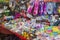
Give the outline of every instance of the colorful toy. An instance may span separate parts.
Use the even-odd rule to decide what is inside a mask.
[[[42,25],[39,23],[36,24],[36,29],[38,29],[42,28]]]
[[[46,6],[46,10],[48,14],[52,14],[53,13],[53,9],[54,7],[52,2],[47,2]]]
[[[53,9],[54,13],[55,15],[57,12],[56,8],[57,9],[56,3],[54,1],[54,11]]]
[[[46,3],[42,1],[41,3],[40,1],[39,8],[40,8],[39,11],[39,15],[44,15],[45,12],[46,14]]]
[[[3,19],[8,21],[14,19],[14,16],[6,16],[4,15]]]
[[[31,13],[33,9],[34,3],[32,2],[35,2],[31,0],[30,2],[30,6],[29,4],[27,11],[29,13]]]
[[[58,32],[59,31],[58,27],[54,27],[52,28],[53,32]]]
[[[19,12],[16,11],[15,14],[15,19],[20,18],[20,16],[21,16]]]
[[[38,13],[39,1],[40,0],[35,0],[34,4],[34,8],[33,15],[37,15]]]
[[[9,16],[10,12],[10,10],[5,10],[4,13],[6,16]]]
[[[23,34],[22,34],[25,38],[29,39],[29,34],[27,32],[23,32]]]

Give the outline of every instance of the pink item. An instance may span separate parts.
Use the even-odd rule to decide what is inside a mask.
[[[34,8],[33,15],[37,15],[38,13],[39,1],[40,0],[36,0],[34,4],[35,7]]]
[[[27,10],[28,13],[31,13],[33,9],[34,3],[35,0],[30,0],[30,4]]]
[[[20,17],[20,13],[16,12],[15,15],[15,19],[19,18]]]
[[[53,30],[46,30],[48,31],[46,32],[50,34],[52,31]]]
[[[30,5],[28,8],[27,12],[30,13],[32,12],[33,6]]]

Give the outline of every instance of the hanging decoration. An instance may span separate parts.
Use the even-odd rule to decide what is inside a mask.
[[[48,14],[52,14],[53,13],[53,9],[54,7],[52,2],[47,2],[46,6],[47,4],[47,6],[46,10]]]
[[[37,15],[38,13],[39,4],[39,0],[36,0],[34,3],[34,8],[33,15]]]
[[[27,12],[30,13],[32,12],[34,5],[34,0],[31,0],[30,3],[30,5],[28,7]]]
[[[42,3],[41,1],[39,7],[39,11],[38,15],[44,15],[46,12],[46,3],[42,1]]]

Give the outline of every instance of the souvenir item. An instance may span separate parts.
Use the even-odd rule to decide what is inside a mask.
[[[59,31],[58,27],[54,27],[52,28],[53,32],[58,32]]]
[[[53,32],[53,35],[56,36],[58,35],[58,32]]]
[[[37,15],[38,13],[39,1],[40,0],[35,0],[34,4],[34,8],[33,15]]]
[[[20,2],[21,4],[20,0],[15,0],[14,4],[15,6],[15,10],[21,11],[20,10]]]
[[[28,39],[29,38],[29,34],[27,32],[23,32],[23,34],[22,35],[26,38]]]
[[[33,9],[34,5],[34,2],[35,1],[31,0],[27,10],[28,13],[31,13]]]
[[[27,0],[21,0],[20,3],[21,7],[20,5],[20,10],[23,10],[21,9],[26,10],[27,6],[26,7]]]
[[[32,22],[36,23],[36,19],[33,19],[32,17],[31,22],[34,23]]]
[[[5,10],[5,13],[3,13],[7,16],[9,16],[10,12],[10,10]]]
[[[30,14],[27,14],[28,19],[29,18],[30,18],[34,17]]]
[[[47,32],[48,34],[52,33],[52,29],[48,29]]]
[[[54,7],[52,2],[47,2],[46,6],[46,10],[48,14],[53,14],[53,9]]]
[[[35,23],[31,23],[32,28],[35,28],[36,27],[36,23],[34,22]]]
[[[44,13],[43,11],[44,15],[47,14],[46,9],[46,4],[48,4],[44,2],[43,9]]]
[[[20,13],[19,12],[15,12],[15,19],[16,19],[20,17]]]
[[[14,17],[12,16],[6,16],[6,18],[4,19],[9,20],[14,19]]]
[[[56,11],[57,7],[57,6],[55,2],[54,3],[54,9],[53,10],[55,15],[57,13],[57,9]]]
[[[44,32],[44,25],[41,24],[40,28],[41,26],[40,31],[42,35]]]
[[[27,12],[30,13],[32,12],[33,6],[29,5]]]
[[[55,40],[60,40],[60,35],[57,35],[55,38]]]
[[[39,15],[44,15],[45,12],[46,14],[46,3],[42,1],[43,2],[40,2],[39,6],[40,10],[39,8],[39,14],[37,15],[41,14]]]
[[[41,16],[38,16],[37,18],[36,16],[36,20],[42,20]]]
[[[58,3],[60,2],[56,3],[57,7],[57,12],[60,13],[60,3]]]

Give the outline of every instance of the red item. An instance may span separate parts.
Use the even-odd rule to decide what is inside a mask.
[[[19,34],[6,29],[2,23],[0,26],[3,28],[0,28],[1,32],[3,29],[7,31],[3,32],[3,33],[7,33],[14,34],[22,40],[27,40],[27,39],[23,37],[23,36]]]
[[[22,40],[27,40],[27,39],[20,35],[16,33],[13,33]]]

